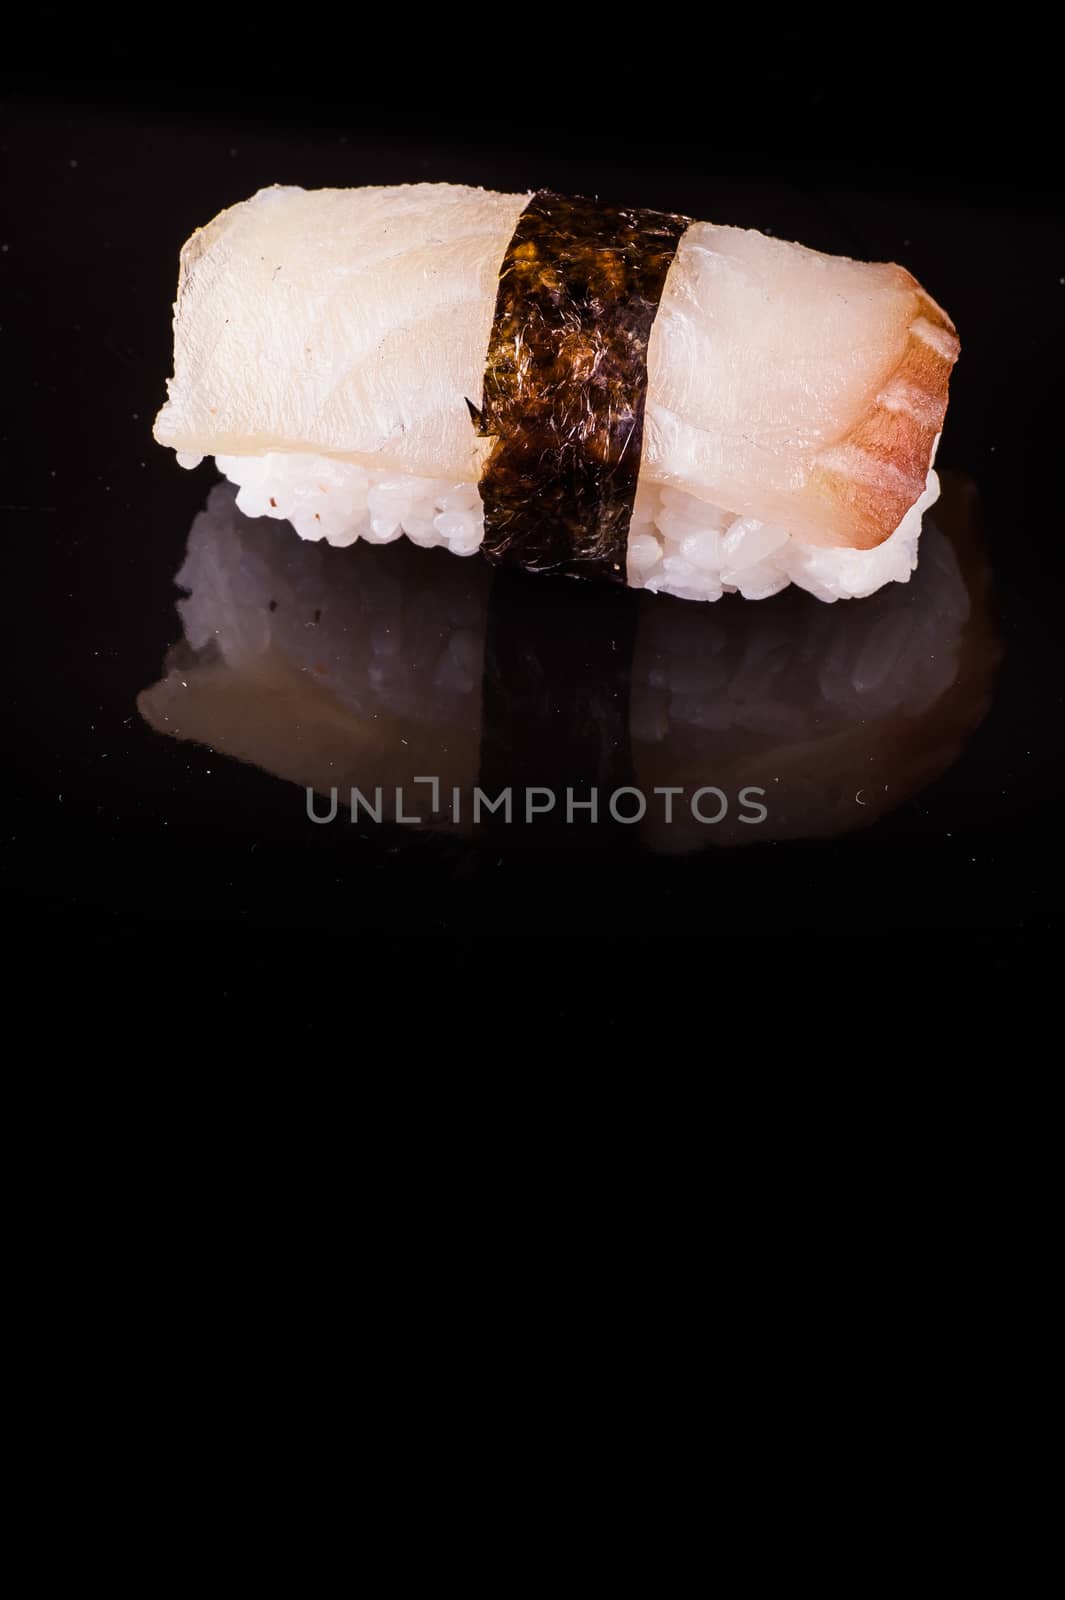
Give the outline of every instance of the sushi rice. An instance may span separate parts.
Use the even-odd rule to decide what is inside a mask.
[[[733,591],[750,600],[767,598],[793,583],[826,602],[867,596],[890,581],[906,582],[916,567],[922,516],[940,495],[937,474],[929,470],[926,489],[887,541],[871,550],[811,546],[791,537],[786,529],[729,513],[679,489],[644,482],[638,490],[628,544],[627,586],[697,600],[715,600]],[[483,537],[483,513],[476,483],[457,483],[372,469],[326,457],[293,452],[273,452],[260,456],[218,455],[216,465],[238,489],[237,506],[247,516],[286,519],[301,537],[343,547],[362,539],[371,544],[385,544],[404,535],[421,547],[443,546],[456,555],[475,555]],[[180,465],[194,468],[202,458],[178,453]]]

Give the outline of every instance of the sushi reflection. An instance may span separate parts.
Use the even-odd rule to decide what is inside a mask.
[[[234,489],[223,482],[212,490],[205,510],[195,519],[175,584],[189,593],[177,606],[185,636],[167,656],[164,679],[138,696],[138,709],[157,731],[201,743],[319,793],[381,787],[383,820],[395,820],[395,789],[426,773],[437,776],[443,789],[475,781],[480,741],[481,668],[490,574],[481,562],[462,561],[409,545],[340,550],[299,540],[287,524],[247,519],[236,509]]]
[[[185,636],[168,657],[163,678],[138,698],[142,716],[157,731],[202,743],[323,795],[380,790],[381,819],[396,821],[396,792],[432,775],[438,781],[436,815],[425,798],[416,808],[427,824],[466,834],[473,827],[470,793],[524,785],[603,796],[622,786],[683,791],[677,805],[649,804],[635,831],[657,851],[829,835],[861,828],[913,796],[947,768],[986,712],[1001,646],[992,620],[989,574],[971,484],[947,473],[935,522],[926,521],[919,568],[908,585],[891,584],[865,601],[825,606],[794,590],[762,602],[697,606],[651,594],[524,578],[407,543],[342,550],[301,542],[286,525],[242,518],[229,484],[218,484],[192,528],[177,584],[189,593],[178,605]],[[716,825],[698,820],[684,798],[710,784],[733,801]],[[764,790],[765,821],[746,826],[734,797],[749,786]]]
[[[755,606],[697,617],[694,607],[661,606],[641,617],[632,677],[631,736],[636,767],[643,785],[713,781],[728,791],[744,783],[765,786],[769,818],[762,828],[739,827],[732,816],[710,831],[682,811],[675,826],[653,831],[659,849],[691,849],[713,832],[718,843],[749,842],[751,834],[775,839],[827,837],[864,827],[920,792],[951,765],[988,710],[1001,647],[991,604],[991,580],[974,484],[958,475],[943,473],[943,496],[922,532],[919,565],[908,584],[891,583],[865,600],[823,606],[793,588]]]

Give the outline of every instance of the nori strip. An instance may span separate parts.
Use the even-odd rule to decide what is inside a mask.
[[[539,190],[520,217],[503,261],[487,358],[481,412],[470,406],[480,435],[496,439],[479,483],[485,521],[483,552],[490,560],[516,564],[526,569],[626,581],[626,548],[642,451],[648,341],[669,266],[690,218],[646,210],[629,210]]]

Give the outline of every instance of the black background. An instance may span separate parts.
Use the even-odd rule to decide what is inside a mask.
[[[384,34],[287,29],[249,40],[212,33],[179,61],[99,35],[9,62],[0,148],[4,202],[0,280],[5,545],[13,654],[7,697],[12,723],[5,854],[21,912],[83,927],[340,922],[411,935],[568,934],[588,941],[734,934],[866,937],[919,930],[1043,931],[1057,923],[1062,722],[1060,446],[1065,249],[1057,191],[1056,98],[1032,40],[998,42],[980,61],[915,26],[858,37],[822,18],[819,35],[710,39],[707,20],[660,38],[650,18],[580,42],[563,18],[536,15],[507,38],[482,16],[452,19],[412,45],[415,20],[397,17]],[[963,343],[939,462],[976,480],[990,541],[1005,654],[992,710],[956,764],[920,797],[862,833],[837,840],[659,858],[629,839],[462,842],[395,829],[370,840],[303,824],[290,787],[200,749],[163,740],[142,724],[133,704],[179,633],[172,579],[211,476],[182,473],[149,436],[170,369],[170,314],[179,245],[199,223],[268,182],[338,186],[415,180],[467,182],[508,190],[547,186],[764,229],[827,250],[905,263],[955,318]]]

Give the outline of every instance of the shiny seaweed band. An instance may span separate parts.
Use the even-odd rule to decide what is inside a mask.
[[[502,264],[486,364],[482,411],[470,408],[480,435],[496,439],[479,482],[485,522],[483,551],[490,559],[534,570],[626,580],[626,550],[642,448],[649,336],[668,270],[689,218],[645,210],[628,210],[542,191],[535,193],[519,219]]]

